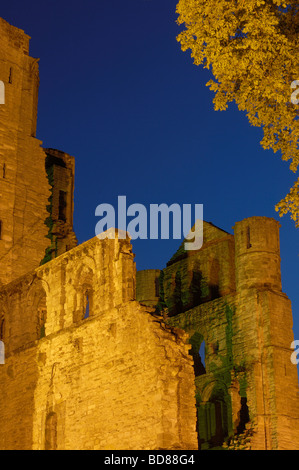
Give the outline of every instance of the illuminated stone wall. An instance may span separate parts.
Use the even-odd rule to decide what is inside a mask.
[[[41,143],[35,138],[39,79],[38,60],[29,57],[29,36],[0,18],[0,79],[5,85],[5,104],[0,107],[0,339],[5,344],[6,364],[0,366],[0,449],[194,449],[199,448],[262,449],[299,449],[298,426],[299,419],[297,367],[290,360],[293,337],[291,303],[281,288],[278,222],[262,217],[253,217],[236,223],[233,236],[209,223],[204,222],[204,243],[201,250],[186,253],[182,245],[163,270],[149,270],[138,273],[137,281],[131,245],[128,240],[91,240],[78,247],[73,228],[74,159],[66,153],[51,149],[42,150]]]
[[[169,324],[180,328],[189,333],[196,378],[199,441],[201,449],[216,448],[247,449],[299,449],[299,404],[297,367],[291,362],[293,331],[291,303],[281,289],[279,237],[279,224],[275,220],[262,217],[251,217],[235,224],[233,237],[209,223],[204,223],[204,244],[198,252],[184,252],[181,246],[160,275],[160,299],[157,308]],[[141,300],[146,296],[139,288],[137,300]],[[146,270],[143,275],[143,285],[148,274]]]
[[[39,79],[38,60],[29,56],[29,37],[22,31],[10,25],[0,18],[0,80],[4,82],[5,90],[5,104],[0,106],[0,211],[1,229],[0,252],[0,283],[5,284],[38,266],[50,241],[46,239],[47,229],[44,223],[47,216],[46,208],[50,194],[48,181],[45,169],[45,154],[41,147],[41,142],[35,138],[36,128]]]
[[[76,246],[77,242],[73,229],[74,157],[50,148],[45,151],[41,148],[42,142],[36,139],[39,75],[38,60],[29,56],[29,37],[23,31],[12,26],[0,18],[0,81],[4,82],[5,104],[0,104],[0,284],[6,284],[34,269],[43,261],[47,261]],[[61,217],[58,211],[60,194],[65,194],[65,217]],[[46,167],[46,158],[49,162],[50,154],[53,162]]]
[[[5,334],[4,341],[7,346],[6,364],[0,368],[0,449],[193,449],[197,448],[195,393],[193,362],[189,353],[188,336],[181,330],[169,327],[149,309],[135,301],[135,266],[130,242],[126,240],[100,240],[96,238],[70,251],[24,277],[4,287],[0,292],[1,311],[5,310]]]

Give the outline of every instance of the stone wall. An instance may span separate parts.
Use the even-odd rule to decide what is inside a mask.
[[[149,309],[135,301],[135,265],[130,242],[126,240],[100,240],[96,238],[76,248],[1,289],[0,294],[1,311],[5,310],[5,343],[7,347],[6,364],[0,368],[0,441],[1,449],[197,449],[195,393],[193,362],[189,352],[188,337],[185,332],[168,326]]]
[[[160,277],[161,271],[152,269],[153,270],[146,270],[138,271],[136,277],[136,298],[139,302],[143,304],[151,307],[155,307],[159,301],[160,283]]]
[[[22,31],[10,25],[0,18],[0,79],[5,85],[5,104],[0,105],[0,284],[4,285],[34,269],[43,261],[47,261],[76,246],[77,242],[73,229],[74,158],[62,152],[48,148],[46,153],[41,147],[42,142],[36,139],[37,114],[39,81],[39,60],[29,56],[29,37]],[[47,153],[65,165],[52,165],[52,179],[46,172],[45,166]],[[66,194],[66,212],[64,221],[58,212],[60,190]]]
[[[47,208],[48,210],[48,216],[46,220],[46,224],[48,228],[48,237],[50,241],[50,245],[47,250],[42,264],[64,253],[77,246],[77,240],[73,228],[74,196],[75,162],[75,158],[63,152],[53,149],[45,149],[46,155],[46,170],[49,183],[51,187],[51,194]]]
[[[50,241],[46,239],[47,229],[44,223],[47,216],[46,208],[50,194],[48,181],[45,170],[45,154],[41,148],[41,142],[35,139],[39,80],[38,60],[29,56],[29,37],[22,31],[10,25],[0,18],[0,80],[4,82],[5,88],[5,104],[0,106],[0,211],[1,229],[0,252],[0,283],[5,284],[38,266]]]
[[[299,449],[298,373],[290,358],[293,338],[291,303],[281,289],[279,225],[275,220],[262,217],[252,217],[236,223],[233,236],[210,223],[204,222],[203,246],[200,250],[185,252],[183,243],[163,270],[149,270],[138,273],[137,298],[136,302],[136,274],[131,245],[128,240],[91,240],[76,248],[77,241],[72,227],[73,215],[74,159],[66,153],[51,149],[44,151],[36,136],[39,77],[38,60],[29,56],[29,36],[0,18],[0,82],[4,84],[5,102],[0,108],[0,340],[5,342],[6,362],[0,368],[0,449],[196,449],[199,441],[200,448]]]
[[[291,362],[291,344],[293,340],[291,302],[281,290],[279,235],[279,225],[275,220],[262,217],[253,217],[236,223],[234,236],[227,234],[211,224],[204,222],[204,242],[200,251],[187,253],[180,248],[160,274],[160,298],[157,307],[169,325],[176,326],[189,334],[194,363],[198,417],[198,431],[200,448],[294,449],[299,448],[299,404],[297,367]]]

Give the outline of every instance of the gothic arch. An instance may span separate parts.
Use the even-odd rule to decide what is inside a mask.
[[[74,287],[75,303],[74,301],[75,307],[73,316],[73,320],[75,323],[85,319],[92,315],[93,309],[94,275],[94,271],[95,267],[94,262],[90,257],[79,267],[75,273],[73,285]]]
[[[212,395],[214,389],[221,389],[225,392],[226,396],[228,394],[228,390],[227,385],[223,381],[214,379],[216,380],[214,380],[210,381],[208,384],[207,383],[203,389],[202,394],[202,402],[207,403],[210,399]]]
[[[201,394],[201,398],[198,410],[198,424],[199,442],[202,448],[210,448],[221,447],[224,441],[228,436],[231,425],[229,421],[229,417],[231,410],[231,402],[227,387],[225,383],[219,380],[213,380],[205,386]]]
[[[27,294],[27,307],[28,313],[32,316],[34,323],[33,328],[35,329],[34,333],[37,340],[38,340],[46,336],[47,309],[47,294],[44,288],[44,283],[37,281],[30,288]]]

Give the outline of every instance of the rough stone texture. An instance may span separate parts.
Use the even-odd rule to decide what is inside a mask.
[[[143,271],[136,275],[130,240],[94,239],[78,247],[73,228],[74,158],[61,151],[50,149],[43,150],[35,137],[39,78],[37,60],[29,57],[29,36],[0,19],[0,79],[5,85],[5,104],[0,106],[0,341],[4,341],[6,352],[5,365],[0,365],[0,449],[194,449],[199,448],[254,449],[298,449],[298,385],[297,368],[290,361],[293,337],[291,303],[281,289],[278,223],[272,219],[253,217],[237,223],[233,236],[205,221],[203,247],[199,251],[185,252],[183,244],[164,269]]]
[[[6,350],[5,364],[0,367],[0,449],[195,449],[197,445],[194,372],[186,333],[167,325],[149,309],[135,301],[136,271],[130,242],[126,240],[92,240],[77,248],[73,225],[74,158],[59,150],[40,148],[41,142],[35,139],[39,77],[37,60],[29,57],[29,37],[0,18],[0,80],[5,84],[5,104],[0,106],[0,219],[1,223],[0,258],[0,340],[4,342]]]
[[[5,88],[5,105],[0,105],[0,216],[1,222],[0,259],[0,283],[5,284],[38,266],[43,257],[49,242],[46,238],[47,229],[44,223],[47,216],[46,206],[50,195],[49,186],[45,170],[45,152],[40,148],[41,142],[35,138],[37,115],[38,89],[39,83],[38,60],[29,57],[29,37],[22,31],[11,26],[0,18],[0,80],[4,82]]]
[[[45,257],[45,262],[76,246],[77,242],[72,228],[73,223],[74,159],[65,153],[50,149],[44,151],[41,147],[42,142],[36,139],[37,112],[39,80],[38,59],[30,58],[29,53],[29,37],[22,31],[10,25],[0,18],[0,79],[5,85],[5,105],[0,105],[0,216],[1,228],[0,251],[0,284],[6,284],[38,266]],[[66,219],[61,221],[58,212],[59,194],[62,189],[66,194]],[[49,169],[44,166],[49,155],[56,158],[56,164],[52,163],[52,182],[49,178]]]
[[[297,367],[291,361],[291,344],[293,340],[291,303],[285,294],[281,292],[280,252],[279,247],[279,224],[275,220],[262,217],[251,217],[235,224],[234,236],[225,233],[211,224],[204,222],[204,244],[198,252],[185,252],[181,247],[160,275],[160,299],[157,308],[170,325],[176,326],[189,333],[196,376],[199,445],[201,449],[211,448],[246,449],[299,449],[299,404]],[[137,290],[137,300],[150,299],[140,286]],[[149,272],[143,272],[142,285],[152,282]],[[199,348],[205,342],[205,368],[202,355]]]
[[[161,271],[159,270],[145,270],[141,271],[138,271],[136,277],[136,298],[144,305],[151,307],[155,307],[159,301],[159,295],[160,289],[159,282],[159,278]]]
[[[100,240],[96,238],[76,248],[4,287],[0,291],[1,311],[6,310],[5,344],[7,344],[6,364],[0,368],[0,445],[2,449],[197,449],[194,372],[186,332],[168,326],[149,309],[135,301],[135,266],[130,242],[126,240]],[[85,318],[85,296],[88,291],[90,302],[89,317]],[[45,313],[43,330],[40,316],[41,306]]]

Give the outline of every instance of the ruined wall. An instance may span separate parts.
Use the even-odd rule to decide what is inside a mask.
[[[0,283],[4,284],[24,274],[38,266],[50,241],[46,239],[47,229],[44,223],[47,216],[46,208],[50,194],[48,181],[45,170],[45,154],[40,146],[41,142],[35,138],[36,129],[39,77],[38,60],[29,56],[29,37],[22,31],[10,25],[0,18],[0,80],[4,82],[5,88],[5,104],[0,105],[0,213],[1,229],[0,252]]]
[[[46,170],[49,183],[51,187],[51,195],[47,206],[48,216],[46,220],[46,224],[48,228],[48,236],[50,244],[46,251],[42,264],[47,262],[77,246],[77,240],[73,228],[74,196],[75,164],[75,158],[63,152],[53,149],[45,149],[46,155]]]
[[[239,332],[236,336],[235,343],[243,342],[235,354],[240,354],[242,350],[250,378],[250,384],[248,388],[252,397],[251,411],[256,427],[256,433],[251,443],[258,448],[273,449],[299,449],[299,404],[297,367],[291,362],[291,344],[294,340],[291,302],[281,290],[280,252],[279,245],[279,223],[273,219],[269,219],[265,217],[251,217],[235,224],[236,268],[236,275],[238,294],[237,309],[236,313],[239,326]]]
[[[187,252],[180,248],[178,251],[167,264],[161,275],[161,279],[162,301],[167,308],[169,316],[176,315],[204,302],[235,292],[234,243],[233,236],[216,227],[209,223],[204,222],[203,226],[203,245],[201,249]]]
[[[151,307],[155,307],[159,302],[160,288],[160,277],[161,271],[152,269],[153,270],[146,270],[138,271],[136,275],[136,299],[143,304]]]
[[[35,138],[39,81],[38,60],[29,56],[29,36],[0,19],[0,80],[5,85],[5,104],[0,105],[0,339],[6,346],[6,364],[0,366],[0,449],[197,449],[196,418],[200,448],[299,449],[298,369],[290,361],[293,337],[291,303],[281,289],[278,223],[272,219],[253,217],[237,223],[234,236],[204,221],[204,244],[200,250],[186,253],[182,245],[163,271],[149,270],[138,274],[137,298],[144,306],[135,301],[135,267],[130,243],[126,240],[92,240],[75,249],[77,241],[72,229],[74,177],[74,158],[53,149],[42,150],[40,141]],[[47,264],[37,269],[42,260]]]
[[[212,224],[204,223],[204,242],[201,250],[190,254],[180,248],[160,275],[160,299],[157,307],[169,324],[180,328],[189,333],[192,355],[194,362],[198,419],[198,431],[200,448],[283,449],[299,449],[299,404],[297,367],[291,363],[291,344],[293,340],[291,303],[285,294],[281,292],[280,252],[279,245],[279,224],[275,220],[262,217],[251,217],[235,224],[234,236],[226,234]],[[144,294],[138,289],[140,299]]]
[[[135,301],[135,268],[131,246],[128,240],[100,240],[96,238],[70,251],[0,290],[1,311],[5,307],[5,343],[7,347],[6,365],[0,367],[0,391],[3,398],[0,402],[0,444],[2,449],[191,449],[197,448],[194,373],[185,332],[166,326],[161,319]]]

